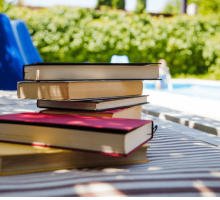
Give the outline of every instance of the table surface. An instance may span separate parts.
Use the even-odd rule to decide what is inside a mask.
[[[196,131],[187,127],[186,126],[182,134],[175,126],[181,126],[171,122],[162,121],[154,118],[159,127],[155,134],[154,139],[148,143],[151,147],[147,151],[147,158],[150,159],[150,162],[138,164],[100,168],[92,168],[64,170],[5,176],[0,176],[0,196],[154,196],[158,197],[163,196],[182,196],[186,197],[201,196],[220,196],[220,148],[216,145],[211,144],[201,140],[197,139],[195,135],[190,136],[190,132]],[[215,139],[220,138],[216,136]]]

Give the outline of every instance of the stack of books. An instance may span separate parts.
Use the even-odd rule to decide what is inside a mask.
[[[0,140],[8,143],[0,143],[0,174],[7,174],[66,168],[93,167],[135,163],[148,161],[146,158],[146,151],[149,146],[144,144],[153,137],[153,130],[154,128],[152,120],[141,120],[141,105],[147,103],[147,96],[142,95],[143,85],[142,80],[155,79],[159,79],[159,67],[152,63],[140,63],[136,64],[132,63],[120,64],[86,63],[37,63],[24,66],[24,82],[18,82],[18,97],[22,99],[37,99],[37,106],[41,108],[47,108],[39,113],[21,113],[4,115],[0,116]]]

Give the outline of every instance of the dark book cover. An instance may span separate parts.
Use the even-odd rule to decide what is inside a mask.
[[[23,66],[29,66],[44,65],[92,65],[90,66],[95,65],[109,65],[107,66],[114,65],[129,66],[139,66],[152,65],[156,65],[161,63],[79,63],[63,62],[37,62],[35,63],[30,64],[26,65]]]
[[[120,118],[112,118],[104,117],[86,116],[72,115],[58,114],[60,115],[55,114],[37,113],[32,112],[28,113],[21,113],[1,115],[0,118],[0,123],[12,123],[32,125],[47,126],[52,126],[52,127],[56,126],[60,126],[75,129],[73,128],[78,128],[98,130],[109,130],[109,131],[113,130],[118,132],[125,133],[137,128],[141,126],[149,123],[153,121],[151,120],[126,119]]]
[[[140,145],[127,154],[113,153],[100,152],[80,149],[68,148],[63,148],[64,149],[77,150],[82,151],[86,151],[113,156],[127,157],[138,148],[145,143],[153,138],[153,120],[126,119],[120,118],[98,117],[90,116],[68,115],[62,114],[56,115],[58,114],[35,113],[26,113],[8,114],[0,116],[0,123],[16,124],[31,125],[38,126],[53,127],[73,129],[88,130],[90,131],[103,132],[114,134],[125,134],[146,124],[151,123],[152,127],[151,137],[147,141],[143,141]],[[32,145],[40,146],[45,144],[32,143]],[[51,145],[48,147],[62,148],[56,146]],[[16,142],[11,142],[14,143],[26,144],[28,143]]]

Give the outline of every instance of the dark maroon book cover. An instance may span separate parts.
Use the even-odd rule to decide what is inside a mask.
[[[61,127],[73,129],[84,129],[94,131],[104,131],[109,132],[115,134],[125,134],[139,127],[154,121],[150,120],[129,119],[117,118],[101,117],[89,116],[71,115],[63,114],[53,114],[28,112],[26,113],[8,114],[4,115],[0,115],[0,123],[19,124],[23,124],[39,126],[56,127]],[[126,155],[120,154],[115,154],[107,153],[99,152],[107,155],[118,156],[127,156],[135,150]],[[141,145],[148,141],[144,141]],[[50,147],[55,147],[54,145]]]

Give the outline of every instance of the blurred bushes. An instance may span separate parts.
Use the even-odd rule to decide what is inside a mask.
[[[4,0],[0,0],[0,13],[2,13],[6,12],[13,7],[13,3],[11,2],[9,3]]]
[[[115,9],[120,9],[125,10],[125,0],[112,0],[112,7]]]
[[[110,62],[110,59],[113,54],[124,55],[128,55],[130,62],[157,62],[162,58],[166,59],[172,75],[175,76],[179,74],[204,74],[219,70],[220,62],[220,15],[204,16],[177,16],[170,18],[164,18],[152,17],[146,13],[140,14],[114,10],[110,10],[104,7],[99,10],[79,8],[57,7],[48,8],[37,10],[30,10],[26,8],[21,8],[15,7],[7,13],[12,19],[19,18],[26,22],[33,37],[34,42],[43,58],[47,62]]]
[[[136,8],[136,12],[139,13],[141,13],[145,11],[146,9],[146,0],[137,0]]]

